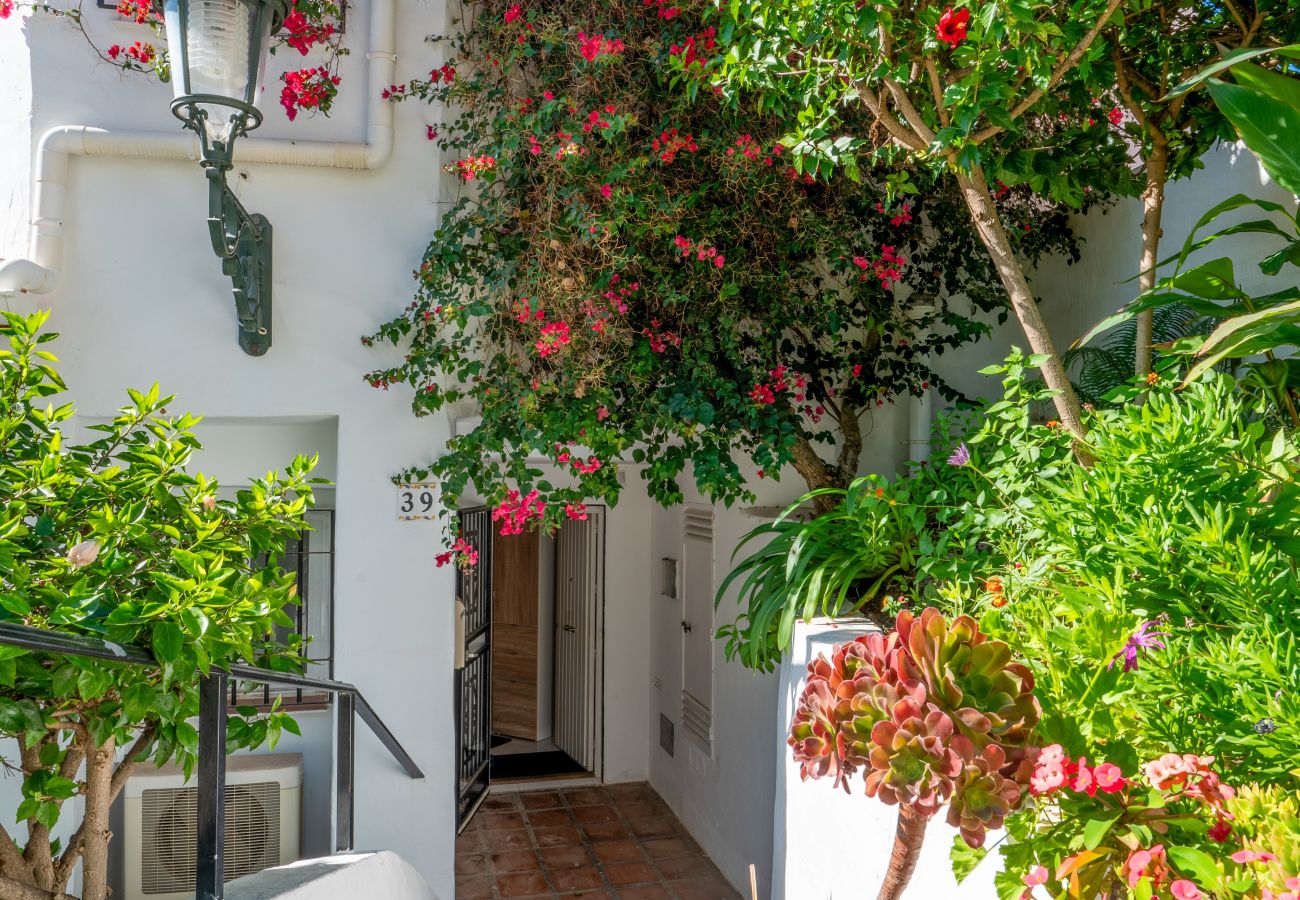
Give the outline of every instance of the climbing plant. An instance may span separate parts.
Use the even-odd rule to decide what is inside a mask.
[[[478,4],[464,16],[457,34],[439,40],[446,57],[428,76],[387,90],[394,103],[416,98],[450,113],[427,132],[463,191],[445,214],[418,270],[415,302],[366,340],[402,346],[403,359],[368,375],[374,387],[412,389],[414,412],[481,415],[473,429],[452,438],[444,455],[411,474],[439,479],[450,507],[472,486],[493,505],[507,530],[583,516],[583,502],[619,496],[618,460],[639,462],[651,496],[665,505],[682,499],[684,477],[711,499],[727,504],[752,497],[751,478],[774,478],[790,464],[810,487],[844,486],[854,477],[873,410],[931,388],[956,396],[929,368],[932,355],[977,337],[985,327],[973,314],[1001,309],[1003,295],[951,183],[909,163],[820,174],[803,168],[782,139],[792,124],[768,109],[734,105],[710,85],[723,44],[703,5],[653,0]],[[1076,252],[1061,208],[1009,187],[1002,196],[1017,250],[1030,259],[1052,251]],[[551,462],[563,475],[545,477],[538,461]]]

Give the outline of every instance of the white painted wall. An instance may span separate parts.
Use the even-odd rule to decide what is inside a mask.
[[[0,189],[0,259],[24,253],[27,247],[27,211],[31,188],[31,161],[30,157],[32,96],[32,82],[24,27],[12,19],[3,22],[0,29],[0,70]]]
[[[834,647],[874,629],[860,620],[835,623],[820,620],[796,624],[790,657],[785,660],[780,675],[775,739],[783,758],[777,768],[773,842],[773,887],[770,900],[853,900],[874,895],[884,879],[894,839],[898,810],[864,795],[860,773],[851,780],[851,794],[834,787],[829,779],[804,781],[785,743],[789,722],[802,689],[807,664],[819,655],[831,656]],[[963,900],[996,900],[998,895],[993,880],[1001,862],[996,853],[986,857],[960,885],[952,875],[948,854],[958,831],[947,825],[942,812],[930,822],[918,864],[904,896],[918,900],[959,897]],[[997,840],[998,834],[989,834],[989,846]]]
[[[382,897],[386,900],[438,900],[438,896],[412,866],[398,855],[390,852],[344,854],[325,860],[309,860],[291,865],[267,870],[232,882],[226,889],[227,900],[351,900],[357,897]]]

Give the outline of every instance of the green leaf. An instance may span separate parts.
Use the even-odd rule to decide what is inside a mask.
[[[1219,108],[1232,123],[1247,146],[1258,158],[1271,177],[1293,194],[1300,194],[1300,150],[1295,136],[1300,133],[1300,109],[1251,88],[1211,79],[1208,89]]]
[[[1214,860],[1207,854],[1197,848],[1182,846],[1172,846],[1167,849],[1168,857],[1177,869],[1183,874],[1192,876],[1203,890],[1214,890],[1218,884],[1220,877],[1219,869]]]
[[[1117,814],[1108,818],[1088,820],[1083,832],[1085,850],[1094,850],[1099,846],[1119,816],[1118,812]]]
[[[183,635],[179,627],[173,623],[164,621],[155,625],[153,636],[153,647],[156,658],[161,662],[177,662],[180,658],[183,645]]]
[[[950,862],[955,879],[960,885],[988,854],[988,850],[984,848],[971,848],[959,834],[955,834],[950,852]]]

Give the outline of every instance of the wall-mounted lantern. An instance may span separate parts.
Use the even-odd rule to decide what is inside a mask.
[[[209,225],[213,248],[222,262],[222,271],[232,279],[239,327],[238,341],[245,352],[256,357],[265,354],[271,345],[272,228],[265,216],[248,213],[226,184],[226,173],[232,168],[234,140],[261,125],[262,115],[256,107],[271,37],[287,11],[287,0],[164,0],[164,13],[175,95],[171,108],[175,115],[200,138],[201,158],[209,183]]]

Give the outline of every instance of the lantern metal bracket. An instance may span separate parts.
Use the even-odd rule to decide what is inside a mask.
[[[212,246],[221,263],[223,273],[231,278],[239,327],[238,342],[246,354],[253,356],[264,355],[272,343],[272,228],[265,215],[249,213],[227,185],[227,174],[233,165],[232,145],[235,138],[260,125],[261,115],[255,108],[226,98],[206,95],[189,95],[178,99],[171,106],[175,115],[199,136],[201,149],[200,161],[209,182],[209,210],[208,223]],[[219,103],[236,108],[230,135],[225,141],[210,140],[203,122],[207,115],[201,103]]]

